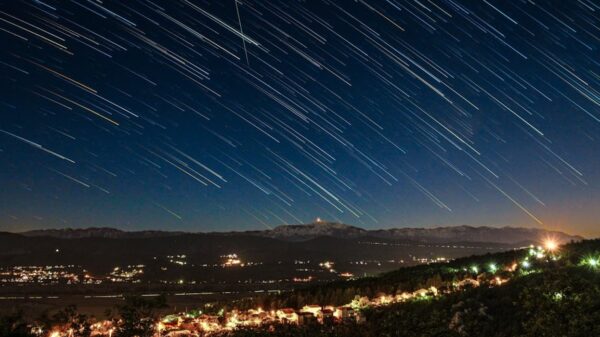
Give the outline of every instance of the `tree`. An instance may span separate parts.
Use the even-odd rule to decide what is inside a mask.
[[[453,313],[452,318],[449,324],[449,329],[457,332],[459,335],[464,336],[490,335],[492,331],[486,331],[489,322],[492,318],[487,312],[488,308],[483,304],[472,299],[468,299],[465,301],[461,301],[452,306],[452,311]]]
[[[0,317],[0,337],[33,337],[31,330],[24,318],[22,311],[16,311],[6,316]]]
[[[89,337],[91,334],[91,324],[87,316],[83,314],[78,313],[76,305],[70,305],[53,315],[52,320],[54,324],[63,326],[65,330],[70,332],[70,337]]]
[[[158,310],[167,307],[165,297],[162,295],[153,299],[148,299],[138,296],[129,296],[125,298],[125,303],[116,307],[117,309],[118,318],[113,319],[115,327],[113,337],[152,337],[155,332],[155,326],[158,320]]]

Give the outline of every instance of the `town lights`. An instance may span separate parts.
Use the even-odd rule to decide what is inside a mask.
[[[489,266],[489,270],[491,273],[495,273],[498,269],[497,265],[494,263],[490,263]]]

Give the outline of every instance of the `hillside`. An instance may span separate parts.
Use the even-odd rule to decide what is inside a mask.
[[[451,337],[470,336],[506,337],[513,336],[600,336],[600,249],[600,239],[565,245],[555,250],[529,249],[458,259],[449,263],[405,268],[378,277],[311,287],[288,294],[262,299],[259,305],[277,307],[289,306],[298,308],[309,303],[339,305],[352,302],[359,306],[363,300],[357,301],[358,297],[370,298],[361,309],[366,320],[362,325],[352,321],[331,325],[273,325],[247,329],[243,328],[221,334],[229,337],[260,336],[397,336],[415,337],[430,336],[447,336]],[[406,294],[435,286],[436,291],[409,299],[403,299]]]
[[[415,337],[447,336],[452,337],[474,336],[507,337],[561,336],[570,337],[599,336],[600,329],[600,240],[588,240],[559,246],[555,242],[547,241],[545,245],[497,253],[473,256],[446,262],[402,268],[379,276],[312,286],[274,295],[223,302],[212,302],[181,312],[174,307],[163,316],[158,313],[158,309],[167,310],[164,296],[147,299],[140,296],[126,296],[123,305],[117,305],[117,316],[114,320],[100,321],[91,328],[94,335],[110,335],[112,331],[127,331],[132,326],[141,327],[144,336],[198,336],[225,337],[294,336],[317,337],[325,336],[376,337],[384,336]],[[10,316],[0,317],[0,330],[12,337],[15,331],[21,331],[21,336],[28,336],[32,326],[49,331],[62,331],[62,335],[68,335],[71,327],[81,327],[86,317],[77,315],[74,307],[61,312],[67,315],[67,325],[61,315],[28,322],[18,311]],[[122,336],[133,335],[125,332]]]

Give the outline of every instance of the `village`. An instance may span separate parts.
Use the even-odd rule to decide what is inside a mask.
[[[390,305],[396,303],[418,300],[430,300],[441,295],[455,291],[460,291],[468,287],[491,286],[499,286],[509,281],[509,278],[502,278],[498,276],[490,277],[490,273],[473,266],[467,270],[474,275],[454,283],[452,289],[439,290],[435,287],[424,288],[411,292],[404,292],[393,295],[383,294],[372,299],[365,296],[356,296],[351,302],[341,306],[323,306],[316,304],[306,305],[299,309],[289,308],[282,308],[275,310],[265,310],[261,308],[242,310],[221,311],[216,314],[206,314],[199,311],[184,312],[165,316],[156,324],[155,337],[206,337],[220,332],[231,331],[243,327],[255,327],[272,324],[323,325],[328,325],[348,323],[362,323],[366,321],[364,309]],[[113,321],[105,320],[92,325],[92,336],[104,336],[111,337],[114,330]],[[70,337],[69,332],[59,327],[48,336],[51,337]],[[515,265],[504,266],[505,271],[513,272],[517,269]],[[496,272],[501,268],[491,264],[486,270]],[[536,250],[537,257],[541,256],[540,250]],[[528,267],[528,262],[524,261],[523,267]]]
[[[483,265],[464,266],[460,271],[467,276],[455,282],[451,286],[439,289],[434,286],[423,288],[410,292],[402,292],[394,294],[382,294],[373,298],[357,295],[351,302],[341,306],[306,305],[299,309],[289,308],[281,308],[274,310],[265,310],[261,308],[226,311],[222,309],[216,314],[207,314],[200,311],[184,312],[165,316],[155,323],[155,337],[204,337],[245,327],[254,327],[279,324],[310,325],[330,325],[348,323],[363,323],[367,320],[363,312],[368,308],[375,308],[403,302],[432,300],[437,297],[471,288],[483,286],[490,287],[497,287],[509,282],[516,273],[531,273],[534,261],[547,262],[560,258],[552,252],[558,247],[554,242],[549,242],[543,247],[530,247],[527,255],[523,260],[504,265],[498,265],[493,262]],[[91,336],[102,336],[112,337],[115,328],[113,321],[108,320],[93,323]],[[71,337],[69,331],[60,327],[56,327],[47,337]],[[581,262],[594,268],[599,265],[598,260],[592,259]]]
[[[362,310],[369,307],[375,307],[417,299],[428,299],[441,295],[436,287],[431,287],[427,289],[420,289],[411,293],[404,293],[397,295],[383,295],[372,299],[357,296],[352,302],[346,305],[336,307],[332,306],[307,305],[298,310],[293,308],[283,308],[275,310],[251,309],[245,311],[235,310],[216,315],[202,314],[198,312],[191,312],[168,315],[162,318],[156,325],[156,337],[206,337],[218,332],[229,331],[242,327],[248,327],[272,324],[287,324],[310,325],[318,324],[329,325],[352,322],[361,323],[366,320]],[[112,321],[102,321],[92,325],[92,336],[112,336],[113,326]],[[52,332],[49,337],[69,337],[68,331],[57,331]],[[478,286],[480,282],[474,279],[469,279],[461,284]]]

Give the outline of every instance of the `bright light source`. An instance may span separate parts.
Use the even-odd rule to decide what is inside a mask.
[[[522,264],[523,268],[527,269],[527,267],[528,269],[531,265],[529,261],[523,261]]]
[[[553,299],[556,301],[561,301],[564,297],[563,293],[561,292],[555,292],[553,296]]]
[[[559,246],[555,239],[547,239],[544,241],[544,245],[545,249],[551,252],[552,252],[559,248],[557,247]]]
[[[497,270],[498,269],[496,264],[494,263],[490,263],[489,268],[489,269],[491,273],[495,273]]]

